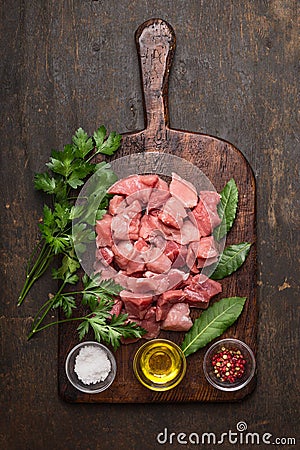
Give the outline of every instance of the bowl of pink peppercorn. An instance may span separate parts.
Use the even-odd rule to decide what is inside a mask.
[[[231,338],[227,338],[218,341],[211,345],[204,356],[203,367],[205,376],[209,383],[216,388],[223,391],[234,391],[244,388],[251,380],[255,374],[256,366],[255,356],[249,346],[243,342],[239,340]]]

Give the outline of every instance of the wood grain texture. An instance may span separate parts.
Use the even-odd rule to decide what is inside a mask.
[[[247,262],[239,271],[221,282],[223,291],[211,303],[225,297],[243,296],[248,298],[242,314],[237,323],[227,330],[226,337],[235,337],[247,342],[256,354],[257,332],[256,235],[256,200],[255,181],[251,168],[240,151],[230,144],[219,139],[205,135],[175,130],[169,127],[168,92],[168,81],[175,48],[175,35],[171,25],[160,19],[150,19],[139,27],[136,33],[136,42],[140,63],[146,127],[140,132],[123,135],[121,147],[116,157],[125,156],[129,158],[128,166],[133,167],[134,173],[145,173],[149,172],[146,155],[136,164],[130,162],[130,158],[135,159],[135,153],[143,154],[156,151],[154,173],[161,173],[166,155],[182,158],[174,163],[176,172],[182,176],[182,159],[186,160],[201,169],[219,192],[231,178],[235,179],[239,192],[239,205],[234,227],[230,233],[231,243],[250,242],[252,246]],[[90,395],[81,393],[67,382],[64,365],[67,354],[79,341],[76,326],[72,327],[61,325],[59,337],[59,391],[63,399],[72,402],[97,402],[128,403],[208,401],[228,401],[239,400],[248,395],[254,388],[255,380],[243,390],[230,393],[216,390],[206,383],[202,368],[203,358],[206,348],[188,357],[188,368],[184,380],[174,389],[161,393],[151,391],[142,386],[134,377],[132,365],[134,355],[144,339],[134,344],[122,346],[116,353],[118,373],[114,382],[108,390],[99,394]],[[185,333],[161,332],[160,337],[172,340],[181,345]],[[195,183],[190,174],[186,173],[183,178]],[[199,316],[199,311],[194,314],[194,318]]]
[[[209,430],[219,434],[235,428],[238,421],[243,420],[248,424],[248,430],[262,434],[269,431],[274,437],[296,436],[299,428],[298,410],[299,384],[296,374],[299,361],[298,314],[299,294],[299,142],[297,138],[298,40],[298,6],[295,0],[255,0],[251,2],[155,0],[150,2],[74,0],[64,2],[42,1],[2,0],[1,5],[1,86],[1,270],[2,290],[1,313],[1,402],[3,410],[0,421],[0,446],[14,450],[25,449],[141,449],[162,448],[156,441],[157,434],[167,427],[170,432],[201,433]],[[20,309],[15,306],[28,256],[38,235],[36,224],[41,212],[43,200],[32,188],[33,172],[42,170],[52,148],[62,148],[79,125],[90,133],[103,122],[109,129],[124,133],[145,128],[136,50],[132,36],[139,25],[151,17],[161,17],[169,22],[176,31],[177,47],[169,83],[169,107],[172,129],[185,129],[218,137],[232,143],[243,152],[254,171],[257,188],[257,243],[259,276],[258,373],[257,387],[251,396],[239,403],[205,404],[132,405],[94,404],[69,405],[57,396],[57,331],[53,329],[27,343],[26,336],[33,315],[55,285],[46,276]],[[221,448],[230,449],[232,445],[225,443]],[[245,446],[237,443],[236,448],[244,450]],[[170,447],[183,448],[175,442]]]

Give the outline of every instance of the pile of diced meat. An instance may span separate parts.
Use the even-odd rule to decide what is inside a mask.
[[[157,175],[133,175],[118,181],[107,192],[114,195],[110,200],[108,212],[96,224],[96,252],[95,273],[101,273],[102,279],[113,279],[124,288],[116,299],[112,310],[112,314],[128,313],[128,320],[133,321],[147,330],[146,338],[150,339],[158,336],[160,330],[187,331],[192,325],[189,308],[207,308],[212,297],[221,292],[221,284],[210,279],[201,272],[202,268],[217,262],[219,253],[212,234],[214,228],[221,222],[216,208],[221,198],[216,191],[197,191],[193,185],[173,172],[170,185]]]

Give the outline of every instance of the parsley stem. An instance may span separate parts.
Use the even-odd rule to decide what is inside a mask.
[[[47,250],[47,244],[48,243],[44,242],[42,247],[34,263],[30,269],[28,264],[26,275],[27,273],[27,277],[30,277],[34,273],[44,257]],[[34,256],[37,252],[38,246],[41,246],[42,242],[42,239],[33,253],[31,257],[30,262],[32,261]]]
[[[40,248],[40,252],[42,252],[45,246],[45,242],[44,245],[43,243],[43,239],[40,239],[38,243],[35,246],[30,256],[28,261],[26,270],[26,274],[28,274],[30,271],[31,264],[36,254],[37,254]],[[43,245],[42,247],[42,243]]]
[[[49,312],[53,306],[56,300],[57,296],[59,296],[64,288],[66,283],[66,281],[64,281],[58,290],[58,291],[55,296],[43,304],[38,313],[34,318],[31,330],[28,336],[28,340],[38,331],[44,327],[40,328],[39,327],[41,323],[42,323]],[[43,311],[44,309],[44,311],[40,318],[38,317],[40,312]]]
[[[50,302],[53,306],[53,298],[49,298],[49,300],[44,303],[40,308],[36,314],[33,321],[32,328],[35,328],[35,322],[36,324],[38,320],[40,315],[45,308],[50,305]]]
[[[64,319],[56,321],[51,322],[41,327],[38,326],[33,328],[29,334],[28,336],[28,340],[35,334],[54,325],[68,322],[75,321],[83,320],[87,317],[78,317],[74,318],[74,317],[72,318]]]
[[[88,163],[94,158],[96,158],[94,157],[100,153],[100,151],[98,150],[94,152],[86,159],[87,163]]]
[[[97,292],[92,291],[94,290],[82,289],[84,290],[76,291],[64,292],[62,295],[62,296],[73,295],[83,294],[87,293],[93,295],[98,296],[101,294]]]
[[[45,272],[49,265],[53,256],[52,250],[45,242],[35,262],[30,270],[31,271],[27,270],[26,279],[23,287],[19,296],[17,305],[20,306],[26,297],[28,293],[33,285],[41,276]]]
[[[54,302],[54,299],[52,299],[51,302],[49,302],[47,307],[41,317],[37,320],[34,319],[32,327],[30,332],[28,336],[28,340],[36,333],[40,324],[42,323],[46,316],[48,314],[52,307]],[[40,310],[40,312],[43,308],[43,307]],[[42,305],[45,306],[46,304]]]

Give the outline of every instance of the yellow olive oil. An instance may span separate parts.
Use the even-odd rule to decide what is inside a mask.
[[[157,384],[170,383],[181,375],[183,365],[182,358],[177,350],[172,343],[157,341],[159,342],[154,341],[150,342],[145,352],[141,353],[140,364],[140,369],[146,379]]]

